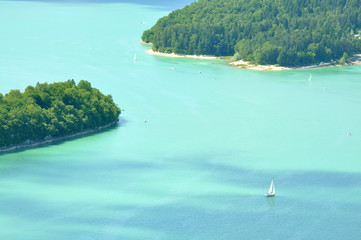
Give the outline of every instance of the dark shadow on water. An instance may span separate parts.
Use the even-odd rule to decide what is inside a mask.
[[[313,201],[295,196],[290,197],[285,193],[275,197],[267,198],[263,196],[269,185],[269,179],[274,178],[280,189],[308,187],[335,185],[330,179],[338,180],[341,186],[358,185],[361,179],[361,174],[309,171],[304,171],[285,173],[251,170],[222,163],[222,154],[215,158],[216,153],[171,157],[161,162],[132,162],[133,159],[118,158],[88,163],[87,161],[74,164],[57,164],[53,167],[38,165],[34,170],[21,172],[22,181],[35,182],[46,182],[45,190],[54,185],[54,193],[63,191],[56,186],[72,186],[77,188],[111,190],[117,195],[119,187],[122,197],[135,196],[145,200],[125,203],[116,198],[103,202],[96,200],[88,202],[78,211],[73,211],[79,202],[76,196],[69,198],[69,205],[49,205],[46,198],[44,202],[45,208],[37,198],[28,197],[20,191],[14,191],[7,186],[7,181],[1,181],[2,197],[0,201],[0,210],[3,215],[13,216],[23,212],[19,217],[35,222],[46,222],[51,218],[52,224],[77,225],[108,229],[98,239],[121,239],[111,233],[120,227],[127,229],[153,230],[164,235],[164,239],[182,240],[187,239],[238,239],[234,236],[247,236],[247,239],[295,239],[295,231],[299,235],[298,239],[309,239],[308,232],[323,233],[324,239],[343,239],[343,235],[347,233],[346,239],[355,239],[359,232],[358,223],[359,215],[355,209],[360,209],[359,203],[333,201],[325,193],[325,198]],[[180,171],[191,169],[196,173],[193,181],[211,185],[215,183],[225,189],[229,187],[244,187],[265,189],[255,194],[243,194],[237,191],[227,194],[218,193],[210,188],[207,192],[199,188],[199,192],[176,189],[182,185],[182,181],[186,182],[191,189],[198,185],[189,184],[190,179],[186,178],[174,182],[174,188],[164,189],[155,188],[150,184],[153,178],[176,169]],[[12,177],[11,173],[3,172],[3,178]],[[333,231],[338,225],[342,225],[342,231]],[[131,172],[134,178],[121,177]],[[139,236],[131,239],[144,239]],[[333,210],[330,216],[330,206]],[[52,218],[59,215],[64,217]],[[95,230],[88,233],[94,234]],[[17,173],[20,169],[14,169]],[[154,184],[159,183],[155,179]],[[94,190],[94,194],[100,193]],[[38,190],[41,197],[42,192]]]
[[[359,186],[361,182],[361,174],[357,173],[332,172],[326,171],[284,171],[280,172],[276,171],[259,171],[250,169],[240,168],[223,163],[220,161],[200,161],[188,162],[194,167],[200,169],[212,169],[213,174],[223,181],[232,184],[239,184],[247,180],[247,184],[248,186],[257,187],[264,186],[265,192],[267,191],[270,182],[273,178],[276,186],[289,187],[291,186],[296,187],[303,187],[316,186],[321,188],[324,187],[342,187]],[[246,179],[254,179],[250,181]],[[220,159],[223,157],[220,154]],[[246,161],[241,159],[240,159],[240,161]],[[214,156],[211,155],[207,157]]]
[[[0,201],[3,215],[13,217],[15,212],[21,219],[34,222],[34,227],[38,227],[43,223],[55,225],[64,226],[61,236],[70,232],[76,226],[87,226],[89,230],[78,233],[74,232],[71,239],[92,239],[92,235],[99,233],[98,239],[120,239],[117,229],[122,228],[123,232],[138,230],[146,230],[161,234],[162,238],[138,236],[131,238],[122,238],[139,240],[144,239],[170,239],[174,240],[197,239],[217,240],[221,239],[314,239],[309,237],[308,232],[318,234],[322,232],[324,239],[358,239],[359,233],[357,217],[350,217],[341,210],[336,210],[332,213],[332,217],[327,218],[329,210],[316,203],[306,203],[302,201],[287,202],[280,211],[266,209],[253,211],[253,209],[258,208],[259,202],[236,200],[232,203],[222,196],[200,196],[195,199],[202,203],[213,202],[221,206],[231,206],[222,210],[204,208],[200,206],[189,206],[187,201],[172,201],[160,205],[153,201],[144,204],[124,205],[113,203],[99,204],[92,207],[88,205],[83,206],[73,205],[63,208],[52,205],[45,209],[40,202],[30,199],[15,199],[5,195]],[[359,207],[359,205],[346,204],[344,208],[351,209]],[[236,204],[248,205],[248,209],[237,209]],[[305,204],[312,210],[302,209]],[[342,227],[342,231],[338,231],[338,224]],[[58,238],[55,233],[55,239],[70,239],[68,238]],[[96,231],[99,229],[107,229],[103,231]],[[299,237],[295,238],[295,231]],[[314,214],[312,209],[317,209]],[[99,212],[104,214],[93,214]],[[46,227],[42,231],[47,231]],[[244,238],[238,236],[247,236]]]

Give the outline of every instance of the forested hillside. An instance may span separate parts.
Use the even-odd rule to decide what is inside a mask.
[[[299,66],[339,59],[346,53],[350,55],[361,52],[361,41],[355,36],[361,29],[361,0],[199,0],[180,10],[174,11],[167,16],[162,18],[150,29],[144,32],[142,36],[143,41],[153,43],[153,50],[163,52],[172,52],[184,54],[227,56],[234,55],[236,59],[248,60],[260,64],[278,64],[282,66]]]
[[[102,94],[98,89],[92,87],[89,82],[82,80],[76,85],[72,79],[66,82],[61,82],[49,84],[45,83],[41,84],[39,83],[34,87],[29,85],[22,94],[19,90],[12,90],[4,96],[0,93],[0,147],[15,145],[28,141],[38,141],[47,138],[58,137],[76,133],[89,129],[94,129],[108,124],[117,121],[121,110],[115,104],[111,96]]]

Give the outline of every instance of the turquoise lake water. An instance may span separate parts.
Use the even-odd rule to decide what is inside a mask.
[[[232,68],[223,61],[160,57],[146,54],[147,46],[139,44],[141,33],[170,11],[187,3],[180,1],[160,7],[160,0],[146,6],[141,0],[134,3],[111,1],[104,3],[81,1],[74,3],[58,1],[54,3],[43,1],[0,1],[0,92],[5,93],[12,89],[23,89],[38,82],[49,82],[86,79],[103,92],[111,95],[123,110],[118,126],[101,133],[37,148],[0,155],[0,239],[23,240],[72,240],[155,239],[159,240],[302,239],[361,239],[361,111],[361,66],[351,66],[294,71],[268,72],[254,71]],[[269,199],[263,196],[273,178],[276,185],[277,197]],[[307,80],[312,73],[312,82]]]

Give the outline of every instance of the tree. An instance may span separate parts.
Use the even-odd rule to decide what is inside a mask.
[[[29,85],[22,94],[19,90],[12,90],[4,96],[0,93],[0,147],[8,146],[22,143],[28,141],[35,141],[42,140],[49,136],[56,137],[67,135],[91,128],[96,128],[117,121],[121,112],[119,108],[113,101],[112,96],[102,94],[98,89],[92,88],[89,82],[82,80],[76,85],[73,79],[69,81],[49,84],[45,83],[39,83],[34,87]]]
[[[343,65],[347,63],[348,59],[348,54],[345,52],[344,52],[342,57],[339,62],[342,66]]]
[[[153,43],[152,49],[161,52],[170,52],[199,55],[200,54],[222,56],[233,56],[237,59],[250,60],[260,64],[279,64],[285,66],[307,65],[341,58],[344,52],[350,55],[361,51],[361,40],[354,37],[351,33],[361,29],[361,5],[359,0],[333,0],[329,1],[307,0],[288,1],[262,0],[199,0],[182,9],[172,12],[167,16],[159,19],[153,27],[142,34],[143,41]]]

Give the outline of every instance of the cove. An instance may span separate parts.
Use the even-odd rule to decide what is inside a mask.
[[[29,150],[0,155],[0,238],[18,240],[109,239],[159,239],[163,240],[210,239],[357,239],[359,235],[359,210],[361,206],[360,125],[360,66],[350,66],[296,71],[262,72],[232,68],[221,60],[209,60],[170,58],[150,55],[145,52],[149,47],[139,43],[142,32],[171,10],[146,5],[116,2],[103,4],[68,4],[41,2],[0,1],[0,14],[2,37],[0,41],[0,92],[7,92],[11,89],[21,89],[39,82],[61,81],[65,79],[88,80],[105,94],[111,94],[115,102],[124,109],[121,116],[125,121],[120,126],[101,133]],[[272,201],[264,197],[273,178],[276,185],[277,195]],[[307,81],[311,73],[313,81]]]

